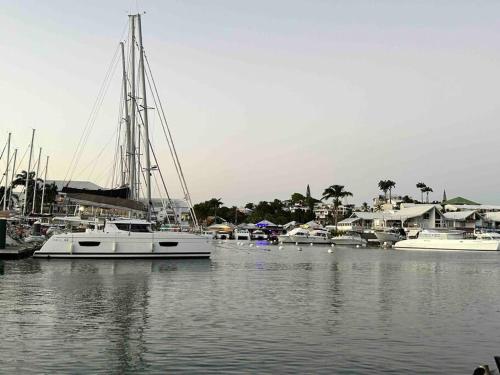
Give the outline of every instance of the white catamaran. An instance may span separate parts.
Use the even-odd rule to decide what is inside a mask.
[[[97,225],[83,232],[75,233],[71,232],[53,235],[33,256],[50,258],[209,258],[214,245],[211,240],[198,234],[187,232],[154,232],[150,222],[152,215],[151,182],[152,170],[158,171],[169,203],[169,207],[174,211],[173,219],[178,220],[163,178],[156,155],[149,139],[148,110],[146,84],[148,84],[167,142],[185,199],[188,204],[194,228],[199,228],[187,186],[173,141],[144,50],[142,41],[141,14],[129,15],[129,51],[127,72],[124,43],[120,42],[123,73],[123,103],[118,145],[122,134],[124,140],[116,154],[119,166],[116,170],[116,189],[93,191],[82,189],[73,189],[66,187],[66,192],[84,201],[92,201],[109,206],[128,209],[129,213],[142,211],[146,212],[146,220],[135,218],[106,219],[103,225]],[[137,62],[141,90],[136,90],[135,66]],[[141,190],[145,193],[146,208],[139,200]],[[151,154],[156,165],[151,165]],[[143,179],[144,186],[139,185]]]

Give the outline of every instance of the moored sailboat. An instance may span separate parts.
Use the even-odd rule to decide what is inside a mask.
[[[66,190],[67,194],[72,194],[83,200],[113,207],[119,207],[128,211],[130,216],[135,215],[140,211],[144,212],[145,220],[138,218],[107,219],[100,229],[98,225],[81,233],[63,233],[53,235],[33,256],[49,258],[57,257],[84,258],[205,258],[211,255],[213,244],[205,237],[193,232],[156,232],[152,230],[152,189],[151,178],[153,170],[159,171],[163,186],[171,209],[173,207],[154,152],[149,137],[148,111],[146,83],[149,83],[154,102],[161,108],[160,120],[185,198],[188,203],[194,229],[199,229],[188,189],[158,95],[155,83],[151,86],[151,71],[145,57],[142,39],[141,14],[130,15],[130,54],[129,59],[130,69],[127,73],[124,43],[120,43],[122,55],[123,81],[123,115],[125,144],[119,148],[120,152],[116,158],[119,162],[117,181],[118,185],[111,189],[99,192]],[[136,81],[135,70],[136,62],[138,62],[139,81],[142,89],[136,93],[135,85]],[[144,192],[146,205],[140,202],[140,191]],[[151,166],[151,155],[157,165]],[[144,72],[147,65],[149,70],[149,76]],[[144,180],[144,186],[141,186],[140,180]],[[178,219],[174,212],[174,221]],[[136,58],[136,48],[139,53]]]

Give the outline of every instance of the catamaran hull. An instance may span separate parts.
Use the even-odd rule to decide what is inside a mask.
[[[397,242],[393,247],[397,249],[408,250],[454,250],[477,251],[500,251],[500,241],[492,240],[447,240],[425,239],[412,239],[410,240],[405,240]]]
[[[186,233],[130,233],[126,233],[75,233],[56,235],[52,236],[33,256],[37,258],[210,258],[213,246],[212,241],[197,235]]]

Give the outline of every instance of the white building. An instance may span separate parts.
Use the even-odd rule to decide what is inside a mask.
[[[333,216],[333,204],[331,204],[320,202],[322,203],[315,203],[314,208],[315,220],[323,225],[329,220],[330,216]]]
[[[465,211],[445,212],[444,216],[447,223],[447,227],[458,229],[473,231],[477,227],[481,227],[484,225],[483,218],[477,211],[473,210],[463,210]]]
[[[396,210],[373,212],[354,212],[350,218],[340,221],[338,229],[342,231],[352,230],[373,229],[380,229],[394,227],[399,227],[420,229],[427,228],[440,228],[446,226],[445,218],[439,209],[440,205],[426,204],[403,206],[400,210]]]

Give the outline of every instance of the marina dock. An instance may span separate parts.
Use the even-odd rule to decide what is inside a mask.
[[[34,252],[35,250],[36,252],[36,247],[18,246],[14,246],[16,247],[7,247],[4,249],[0,249],[0,259],[20,259],[32,256]]]

